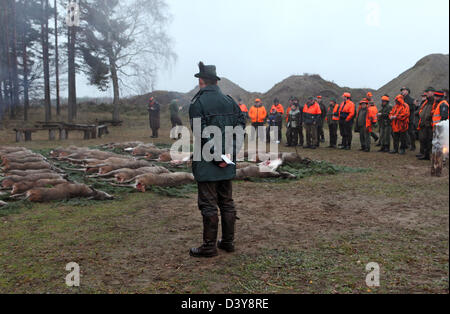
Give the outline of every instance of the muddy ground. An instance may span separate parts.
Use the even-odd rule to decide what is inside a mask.
[[[192,259],[188,254],[189,248],[200,244],[202,231],[201,218],[196,203],[196,194],[191,194],[186,198],[168,198],[154,193],[121,195],[119,199],[109,202],[74,201],[20,206],[0,211],[0,293],[277,293],[448,293],[449,261],[449,179],[447,167],[442,178],[431,178],[429,162],[417,161],[412,152],[405,156],[393,156],[375,152],[369,153],[356,152],[359,147],[355,138],[354,150],[350,152],[323,148],[314,151],[299,149],[302,156],[350,167],[371,169],[367,172],[315,176],[296,181],[275,183],[238,182],[233,187],[239,218],[236,237],[237,252],[233,254],[220,253],[216,258],[204,260]],[[65,144],[88,146],[115,141],[138,140],[150,141],[143,119],[113,130],[107,138],[87,142],[75,137]],[[81,287],[69,289],[65,284],[65,264],[76,261],[81,267]],[[380,288],[369,288],[366,284],[366,264],[377,262],[381,266]],[[31,148],[48,148],[60,145],[46,141],[44,136],[24,145]],[[13,140],[10,132],[1,131],[1,146]],[[167,136],[169,130],[163,130],[162,136]]]

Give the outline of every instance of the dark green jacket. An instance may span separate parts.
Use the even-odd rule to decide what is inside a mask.
[[[193,131],[195,131],[193,125],[193,121],[197,118],[201,119],[201,131],[210,126],[216,126],[222,131],[222,150],[221,154],[225,154],[225,128],[229,126],[234,128],[238,126],[245,128],[245,117],[236,102],[229,96],[224,95],[218,86],[208,86],[200,90],[193,99],[189,110],[189,114]],[[236,174],[236,166],[229,166],[225,168],[220,168],[214,161],[206,162],[201,155],[201,161],[195,161],[196,149],[194,144],[194,152],[193,173],[197,182],[213,182],[231,180],[235,178]],[[240,147],[236,148],[236,142],[233,140],[233,161],[236,162],[236,156]],[[213,138],[201,139],[201,149],[203,152],[203,147]]]
[[[172,102],[171,104],[170,102],[169,108],[170,116],[173,117],[177,117],[179,112],[179,104],[177,103]]]

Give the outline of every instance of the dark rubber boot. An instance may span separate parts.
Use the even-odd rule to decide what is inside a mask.
[[[406,154],[405,149],[400,149],[400,153],[398,154],[402,155],[405,155]]]
[[[234,213],[223,213],[221,217],[222,231],[222,240],[218,242],[218,248],[225,251],[229,253],[231,253],[235,252],[234,240],[235,230],[236,214]]]
[[[209,258],[214,257],[218,255],[216,244],[217,240],[218,224],[218,216],[212,216],[208,217],[204,216],[203,219],[203,226],[204,230],[203,235],[203,242],[204,242],[202,246],[198,248],[194,248],[190,249],[190,254],[192,257],[203,258]]]

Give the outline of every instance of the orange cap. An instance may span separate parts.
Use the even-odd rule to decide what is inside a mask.
[[[404,99],[403,95],[400,95],[396,96],[395,100],[399,103],[402,104],[404,104]]]
[[[262,101],[258,98],[254,100],[256,101],[254,102],[260,102]]]
[[[382,101],[388,101],[389,103],[390,99],[388,96],[382,96],[381,100],[382,98]]]
[[[361,104],[365,103],[368,104],[368,99],[365,98],[361,100],[360,103]]]
[[[351,98],[351,93],[347,92],[343,94],[343,97]]]
[[[370,92],[368,92],[367,95],[367,97],[373,97],[373,94]]]

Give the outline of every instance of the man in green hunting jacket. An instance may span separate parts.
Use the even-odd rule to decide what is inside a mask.
[[[205,66],[201,61],[199,65],[200,72],[194,76],[199,79],[200,90],[193,99],[189,111],[190,120],[195,139],[194,151],[193,172],[198,185],[198,205],[203,217],[203,246],[189,250],[192,257],[212,257],[217,256],[218,213],[217,206],[221,210],[222,239],[218,244],[219,248],[230,253],[234,251],[234,240],[236,212],[232,194],[232,181],[236,175],[236,165],[225,162],[222,156],[230,153],[229,159],[235,163],[240,144],[235,137],[231,137],[231,143],[226,143],[226,127],[238,128],[242,133],[242,141],[246,122],[245,117],[238,105],[231,97],[223,94],[217,84],[220,79],[216,73],[216,67],[212,65]],[[203,138],[205,128],[215,127],[222,133],[212,135],[208,138]],[[215,142],[221,136],[221,151],[214,151],[215,146],[209,146],[211,142]],[[215,154],[215,158],[211,161],[207,161],[207,157],[202,153],[205,146],[207,151]]]

